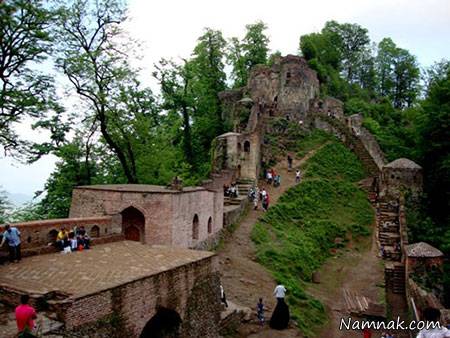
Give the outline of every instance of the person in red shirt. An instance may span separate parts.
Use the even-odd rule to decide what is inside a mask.
[[[19,334],[19,337],[35,337],[32,333],[34,327],[34,319],[37,318],[35,309],[32,306],[28,305],[29,299],[29,295],[22,295],[20,299],[21,304],[15,308],[16,321]]]
[[[370,329],[366,328],[364,328],[363,331],[363,338],[370,338],[372,337],[372,333]]]

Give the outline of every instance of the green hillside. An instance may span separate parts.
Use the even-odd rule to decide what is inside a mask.
[[[325,145],[304,166],[304,179],[301,184],[290,189],[281,197],[277,204],[270,208],[260,222],[256,224],[252,232],[252,240],[256,243],[258,261],[273,273],[274,278],[285,285],[288,290],[287,302],[290,306],[291,314],[301,330],[307,336],[313,336],[315,330],[323,325],[326,320],[325,310],[322,304],[305,293],[305,283],[310,282],[313,273],[332,253],[332,249],[343,247],[348,239],[369,235],[374,214],[366,195],[356,184],[364,175],[363,167],[355,155],[336,140]],[[335,244],[335,238],[343,238],[343,243]]]

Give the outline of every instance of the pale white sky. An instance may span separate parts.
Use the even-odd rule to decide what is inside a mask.
[[[301,35],[320,30],[326,21],[333,20],[344,22],[357,23],[368,29],[372,40],[378,42],[384,37],[391,37],[397,45],[407,49],[417,57],[422,66],[427,66],[443,58],[450,58],[450,1],[446,0],[299,0],[292,1],[244,0],[219,1],[215,0],[164,0],[159,1],[129,0],[129,21],[126,26],[131,35],[144,43],[141,52],[143,58],[139,65],[143,67],[142,79],[150,79],[151,75],[152,65],[162,57],[188,57],[204,27],[209,27],[221,30],[226,38],[234,36],[243,37],[245,30],[245,25],[262,19],[269,27],[268,34],[271,40],[270,46],[271,50],[280,50],[282,54],[297,53],[299,39]],[[54,167],[55,158],[47,157],[30,166],[25,166],[8,159],[0,158],[0,186],[11,192],[31,194],[35,191],[43,188],[44,184]]]

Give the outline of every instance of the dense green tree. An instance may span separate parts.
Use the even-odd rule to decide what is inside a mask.
[[[394,62],[394,68],[395,84],[393,96],[393,105],[397,108],[411,107],[420,91],[419,83],[420,77],[420,70],[415,56],[411,55],[407,50],[398,48],[396,58]]]
[[[393,72],[394,62],[397,52],[397,47],[393,41],[389,38],[385,38],[379,42],[378,47],[376,61],[377,72],[379,81],[377,91],[381,96],[391,97],[394,90],[395,80]]]
[[[246,85],[250,71],[256,64],[266,64],[268,61],[269,45],[269,39],[265,33],[267,25],[261,21],[259,21],[253,24],[246,25],[246,34],[242,41],[240,41],[235,37],[232,38],[229,43],[227,57],[227,61],[232,67],[232,77],[234,81],[233,88],[241,87]]]
[[[258,64],[266,64],[268,56],[269,49],[268,45],[269,43],[269,39],[265,33],[267,26],[264,22],[258,21],[257,23],[251,24],[246,25],[246,34],[242,42],[242,47],[244,52],[245,62],[247,69],[250,70],[254,66]]]
[[[192,93],[195,98],[194,125],[193,123],[194,132],[201,147],[200,152],[204,160],[208,160],[209,156],[207,156],[213,139],[224,132],[224,127],[220,102],[218,97],[218,93],[226,89],[226,75],[224,69],[225,48],[226,42],[220,31],[214,30],[207,28],[204,33],[198,40],[193,52],[193,56],[189,63],[192,75],[192,80],[190,84]]]
[[[317,61],[324,66],[329,66],[336,70],[340,70],[341,66],[341,60],[342,58],[340,49],[338,47],[338,43],[340,43],[340,39],[336,32],[329,31],[323,31],[320,33],[313,33],[301,36],[300,41],[300,46],[299,46],[301,54],[308,60],[317,59]]]
[[[138,183],[138,178],[134,155],[129,146],[128,133],[124,128],[123,124],[117,123],[120,112],[117,108],[117,98],[122,97],[124,87],[134,85],[133,80],[137,75],[128,64],[127,60],[133,51],[133,47],[120,45],[120,38],[124,36],[120,25],[125,19],[125,9],[119,1],[113,0],[104,0],[93,3],[85,0],[74,0],[73,2],[60,8],[58,25],[56,33],[58,38],[58,50],[57,65],[64,73],[87,108],[87,114],[86,118],[99,125],[99,130],[109,149],[117,157],[128,183]]]
[[[248,73],[244,56],[243,46],[237,37],[232,37],[229,41],[227,48],[227,63],[232,65],[231,76],[233,83],[233,88],[239,88],[245,86],[247,83]]]
[[[341,43],[341,38],[335,31],[322,29],[321,33],[313,33],[301,36],[299,47],[300,52],[308,62],[311,68],[315,69],[321,84],[321,90],[324,95],[330,95],[343,100],[347,99],[349,89],[348,83],[341,78],[340,74],[342,66],[342,53],[339,47]]]
[[[450,69],[450,61],[445,59],[435,62],[431,66],[424,70],[423,78],[425,94],[430,90],[432,85],[437,81],[442,80],[446,77],[448,72]]]
[[[25,118],[30,118],[35,121],[42,119],[49,113],[53,111],[60,112],[60,108],[56,103],[52,78],[36,69],[42,66],[52,50],[52,41],[49,29],[53,19],[53,14],[43,5],[43,1],[17,0],[8,1],[0,1],[0,77],[0,147],[6,153],[12,153],[16,155],[24,154],[30,144],[19,137],[14,129],[14,124],[23,122]]]
[[[347,23],[341,24],[335,21],[327,21],[321,33],[329,33],[337,35],[339,38],[337,45],[336,45],[340,53],[341,58],[342,70],[344,77],[350,82],[358,81],[358,67],[361,67],[365,61],[365,57],[370,41],[367,29],[364,28],[357,24],[351,24]]]
[[[90,158],[86,158],[84,143],[79,137],[73,141],[62,146],[55,153],[59,159],[53,172],[50,176],[45,185],[45,196],[39,204],[39,209],[36,213],[41,215],[45,218],[63,218],[68,216],[70,207],[72,192],[73,188],[79,185],[85,185],[94,183],[93,176],[95,176],[95,162]]]
[[[2,224],[8,221],[9,220],[9,216],[11,209],[12,206],[10,201],[5,190],[3,190],[0,186],[0,224]]]
[[[395,44],[390,38],[384,38],[378,45],[376,61],[376,67],[379,79],[377,89],[378,93],[383,96],[388,97],[396,108],[410,107],[414,103],[419,92],[420,71],[415,57],[406,50],[398,47]]]
[[[158,80],[161,87],[163,101],[162,108],[167,111],[173,118],[174,125],[179,127],[174,132],[182,131],[182,146],[184,157],[191,167],[195,167],[196,161],[192,141],[192,133],[191,129],[192,117],[196,108],[191,84],[193,75],[191,67],[187,60],[183,60],[183,65],[176,64],[174,61],[162,59],[159,64],[154,66],[157,70],[152,75]],[[181,123],[177,122],[179,117]]]
[[[431,214],[438,224],[446,225],[450,225],[450,116],[450,70],[448,70],[445,77],[434,81],[429,90],[427,98],[423,104],[423,108],[425,113],[420,128],[422,139],[422,146],[423,152],[421,164],[423,164],[425,173],[425,186],[429,198]]]

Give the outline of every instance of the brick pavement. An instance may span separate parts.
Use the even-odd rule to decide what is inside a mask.
[[[152,246],[130,241],[123,241],[94,246],[91,250],[66,254],[58,253],[24,258],[20,263],[0,266],[0,285],[6,285],[30,293],[45,293],[51,291],[60,291],[75,296],[79,296],[93,293],[174,268],[212,256],[211,252],[191,250],[160,246]]]

